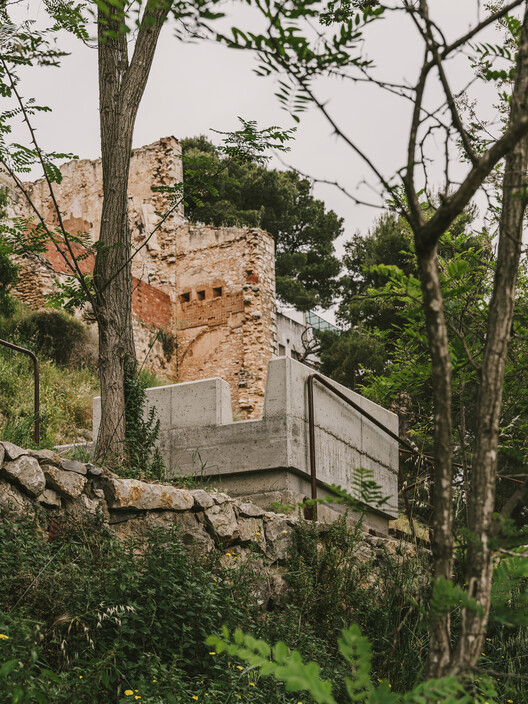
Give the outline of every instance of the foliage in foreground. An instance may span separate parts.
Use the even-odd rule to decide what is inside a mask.
[[[447,677],[418,684],[412,691],[402,694],[391,691],[391,686],[387,680],[381,680],[378,685],[373,684],[371,674],[372,649],[368,639],[361,635],[359,627],[354,624],[341,633],[338,643],[339,652],[350,667],[352,676],[346,676],[344,681],[349,701],[367,704],[425,704],[435,702],[446,704],[496,704],[496,691],[491,678],[481,678],[478,686],[480,691],[468,691],[456,677]],[[218,653],[226,652],[231,656],[240,658],[259,671],[262,676],[270,675],[277,680],[285,682],[287,691],[308,693],[317,704],[337,704],[331,682],[322,678],[320,666],[313,662],[304,663],[301,655],[297,650],[290,651],[283,642],[277,643],[272,649],[266,642],[244,634],[239,630],[235,631],[231,641],[229,631],[224,626],[223,637],[210,636],[207,642],[216,648]]]
[[[0,523],[0,662],[0,701],[12,704],[84,704],[141,701],[151,704],[208,703],[296,704],[319,701],[314,694],[297,694],[316,677],[329,683],[321,686],[342,704],[351,686],[357,702],[421,702],[417,694],[427,647],[427,627],[424,610],[428,601],[426,565],[403,555],[390,556],[376,564],[364,558],[357,532],[338,522],[328,533],[321,551],[316,527],[303,523],[295,533],[287,573],[288,590],[282,600],[270,599],[267,610],[257,604],[263,576],[249,564],[234,571],[221,565],[218,550],[211,556],[191,559],[175,528],[151,531],[143,544],[133,540],[121,543],[97,525],[65,524],[57,541],[48,542],[36,523]],[[499,700],[488,695],[488,701],[525,703],[524,681],[503,676],[508,672],[519,672],[519,654],[527,651],[528,629],[515,627],[503,619],[491,629],[483,669],[500,671]],[[269,658],[258,641],[285,643],[274,650],[277,668],[293,661],[299,678],[306,675],[304,663],[317,660],[318,665],[308,667],[309,680],[296,680],[302,687],[288,689],[289,675],[278,681],[259,671],[243,652],[221,653],[222,645],[205,645],[208,634],[221,632],[222,626],[248,634],[241,647],[251,650],[255,646],[259,657]],[[484,701],[488,680],[475,681],[475,701]],[[448,692],[456,685],[442,681],[426,687]],[[521,600],[509,605],[523,609]]]

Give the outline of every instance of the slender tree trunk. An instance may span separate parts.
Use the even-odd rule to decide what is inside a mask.
[[[99,365],[102,415],[96,454],[102,458],[110,452],[124,455],[125,427],[125,397],[124,380],[126,367],[134,365],[135,357],[131,310],[132,290],[131,261],[131,242],[128,218],[128,182],[133,133],[137,112],[147,81],[160,31],[168,15],[169,5],[155,0],[148,0],[138,31],[132,60],[128,60],[128,35],[120,28],[124,12],[105,0],[99,4],[98,16],[99,91],[103,185],[103,203],[99,244],[94,271],[99,323]]]
[[[435,460],[431,493],[431,502],[433,507],[432,530],[432,565],[434,577],[439,578],[451,579],[453,563],[452,510],[452,429],[451,406],[451,370],[447,329],[444,315],[441,289],[437,262],[436,247],[431,251],[420,251],[419,231],[415,238],[423,298],[427,332],[432,364],[432,371],[434,395],[434,454]],[[444,672],[450,661],[450,620],[448,611],[438,613],[431,609],[430,624],[430,641],[427,677],[437,677]]]
[[[502,400],[505,365],[513,318],[518,267],[521,250],[523,222],[527,203],[528,137],[523,137],[506,157],[503,185],[502,211],[499,226],[499,242],[493,295],[491,299],[486,340],[481,371],[481,380],[477,397],[476,433],[472,466],[470,493],[468,499],[468,526],[471,537],[468,548],[467,579],[469,594],[479,605],[479,611],[464,608],[461,633],[453,658],[453,671],[458,671],[475,666],[483,646],[489,612],[493,564],[493,554],[490,544],[495,498],[500,413]],[[511,108],[510,122],[515,121],[528,102],[528,14],[526,12],[522,28]]]

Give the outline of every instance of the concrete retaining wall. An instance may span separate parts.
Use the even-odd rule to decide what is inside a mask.
[[[218,378],[147,389],[148,407],[155,406],[161,423],[160,448],[172,475],[196,475],[235,496],[246,496],[269,509],[272,501],[297,501],[310,496],[310,471],[307,392],[306,380],[311,370],[297,361],[284,357],[269,362],[263,417],[259,420],[232,422],[229,384]],[[371,505],[370,523],[379,530],[386,528],[388,519],[397,517],[398,473],[398,443],[344,402],[316,383],[314,389],[316,461],[320,497],[330,494],[324,484],[337,484],[354,495],[354,476],[359,466],[373,471],[374,479],[388,501],[380,508]],[[394,433],[398,433],[398,419],[396,415],[336,383],[341,391]],[[94,399],[94,438],[98,430],[100,414],[100,399]]]

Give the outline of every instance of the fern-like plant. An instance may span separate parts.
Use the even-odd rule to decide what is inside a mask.
[[[371,675],[372,650],[368,638],[362,636],[359,627],[353,623],[348,629],[343,630],[338,641],[339,652],[351,667],[351,675],[344,680],[349,701],[355,704],[497,704],[495,688],[491,679],[480,677],[477,688],[469,680],[466,684],[454,676],[431,680],[419,684],[407,693],[391,692],[391,685],[386,679],[374,685]],[[206,642],[215,648],[216,652],[239,658],[254,669],[258,669],[261,676],[271,676],[285,683],[286,690],[292,692],[307,692],[317,704],[345,704],[335,699],[331,682],[322,678],[320,666],[314,662],[305,663],[297,650],[291,650],[281,641],[271,648],[267,643],[237,629],[232,635],[224,626],[222,636],[210,635]]]

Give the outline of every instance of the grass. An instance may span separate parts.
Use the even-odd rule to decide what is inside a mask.
[[[66,314],[54,314],[55,332],[43,336],[42,329],[46,330],[48,312],[36,313],[16,302],[13,314],[8,318],[0,316],[0,338],[30,349],[38,355],[40,373],[40,393],[41,447],[84,442],[91,439],[93,397],[100,394],[96,363],[96,347],[93,333]],[[34,423],[34,386],[33,365],[26,355],[0,346],[0,438],[28,448],[34,447],[33,431]],[[140,384],[144,387],[158,386],[168,383],[149,370],[143,368],[140,373]],[[72,354],[68,363],[62,363],[70,347]],[[35,318],[40,327],[36,328]],[[61,320],[65,323],[62,329]]]
[[[152,530],[145,545],[133,539],[120,543],[101,523],[63,522],[57,540],[49,543],[38,524],[24,518],[16,523],[0,522],[0,701],[10,704],[78,704],[139,702],[150,704],[281,704],[312,703],[308,695],[287,692],[282,683],[260,675],[237,657],[220,654],[205,643],[205,638],[225,625],[232,631],[235,627],[273,644],[279,640],[300,651],[304,661],[318,661],[322,678],[332,681],[337,702],[348,701],[342,683],[351,670],[339,655],[335,640],[341,629],[356,622],[373,647],[372,680],[388,679],[394,692],[405,692],[419,681],[427,650],[427,592],[424,587],[424,566],[419,558],[360,560],[358,534],[339,522],[325,538],[324,549],[314,527],[303,523],[297,530],[285,572],[287,589],[263,609],[258,600],[262,574],[260,563],[249,562],[235,571],[221,566],[221,549],[206,556],[190,558],[176,527],[167,531]],[[526,704],[526,681],[507,677],[508,671],[519,674],[528,645],[526,628],[490,632],[482,668],[500,672],[499,697],[489,700],[495,704]]]
[[[93,369],[60,367],[48,359],[40,359],[40,389],[41,445],[46,447],[73,442],[81,442],[87,438],[82,431],[91,429],[92,421],[92,398],[98,394],[98,379]],[[34,392],[32,367],[26,357],[18,353],[2,349],[0,353],[0,432],[3,439],[12,441],[25,447],[33,447]]]

